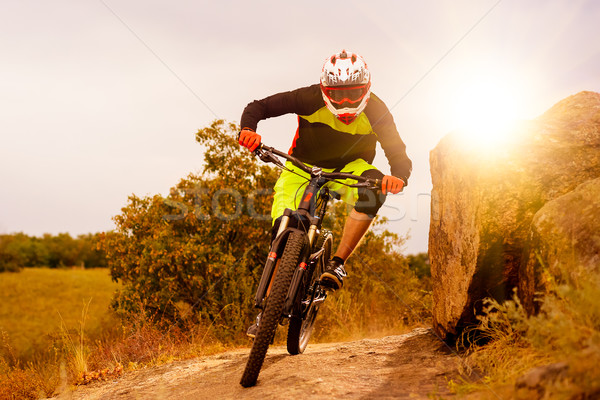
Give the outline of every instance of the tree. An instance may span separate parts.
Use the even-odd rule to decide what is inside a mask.
[[[38,238],[29,236],[23,233],[16,233],[11,235],[0,235],[0,271],[18,271],[24,267],[37,267],[47,265],[49,255],[48,250],[42,241]]]
[[[428,253],[419,253],[415,255],[411,255],[407,256],[409,268],[414,271],[418,278],[422,279],[423,278],[430,278],[431,276],[430,263]]]
[[[57,235],[43,234],[42,243],[43,243],[48,252],[47,264],[50,268],[71,267],[78,264],[78,257],[79,249],[76,240],[67,233],[60,233]]]
[[[76,238],[72,238],[68,233],[61,233],[55,236],[50,234],[44,234],[42,238],[27,235],[22,232],[8,235],[0,235],[0,271],[18,271],[24,267],[52,267],[50,268],[81,266],[88,268],[106,267],[106,256],[101,250],[97,249],[98,234],[80,235]]]
[[[107,265],[106,254],[99,247],[99,233],[94,234],[86,234],[78,235],[77,240],[77,256],[78,264],[82,265],[86,268],[105,268]]]
[[[158,195],[142,198],[132,195],[122,213],[114,218],[118,229],[104,235],[101,241],[113,279],[123,282],[124,286],[115,299],[115,307],[125,315],[142,312],[151,318],[171,323],[189,319],[193,321],[205,320],[228,327],[224,333],[240,331],[253,317],[253,293],[268,251],[271,225],[269,214],[272,195],[269,189],[273,187],[277,176],[276,171],[264,165],[260,166],[251,154],[237,143],[236,137],[239,127],[216,120],[211,126],[197,131],[196,140],[206,147],[204,174],[191,174],[176,185],[167,197]]]

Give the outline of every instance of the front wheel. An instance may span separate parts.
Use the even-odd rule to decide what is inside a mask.
[[[281,319],[285,301],[294,272],[299,262],[302,251],[305,241],[304,234],[297,232],[291,232],[288,238],[285,249],[275,275],[271,291],[266,300],[266,304],[259,323],[259,327],[242,377],[240,383],[244,387],[249,387],[255,385],[267,352],[268,348],[274,337],[277,326]]]
[[[325,263],[330,259],[333,242],[332,235],[329,231],[325,231],[320,237],[315,247],[318,250],[323,249],[323,252],[316,263],[312,274],[305,287],[308,289],[302,299],[301,309],[303,318],[294,315],[290,320],[287,339],[287,350],[292,355],[302,354],[306,348],[310,338],[320,305],[327,293],[316,283],[323,272]]]

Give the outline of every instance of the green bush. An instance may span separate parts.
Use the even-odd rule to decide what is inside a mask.
[[[141,312],[152,320],[183,324],[203,322],[212,324],[225,340],[232,339],[235,333],[243,331],[254,316],[253,295],[268,249],[271,224],[270,218],[256,218],[256,215],[268,215],[272,198],[271,192],[263,189],[273,187],[277,176],[276,171],[266,166],[260,166],[251,154],[236,142],[237,126],[216,120],[211,126],[199,131],[195,139],[206,147],[204,174],[192,174],[178,183],[166,198],[159,195],[141,198],[133,195],[120,215],[114,218],[118,229],[103,236],[102,246],[108,255],[109,265],[113,278],[123,282],[125,286],[115,299],[114,306],[124,315],[133,315]]]

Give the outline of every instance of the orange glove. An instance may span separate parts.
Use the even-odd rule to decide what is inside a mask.
[[[253,151],[260,145],[261,141],[261,136],[255,132],[249,129],[245,128],[240,132],[239,140],[239,144],[247,148],[251,151]]]
[[[383,177],[382,184],[382,190],[383,194],[388,194],[388,192],[393,194],[397,194],[404,188],[405,182],[401,179],[394,176],[387,175]]]

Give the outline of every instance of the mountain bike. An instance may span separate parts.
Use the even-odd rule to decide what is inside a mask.
[[[331,232],[321,229],[330,199],[337,198],[337,194],[329,190],[327,183],[331,181],[351,179],[357,182],[353,184],[343,183],[347,186],[359,188],[381,189],[381,180],[339,172],[326,172],[317,166],[309,167],[293,156],[262,144],[254,152],[263,162],[275,164],[279,168],[290,170],[278,157],[284,158],[293,165],[309,174],[306,187],[296,210],[286,209],[282,217],[277,220],[275,226],[277,232],[272,242],[255,297],[255,307],[262,310],[257,333],[240,383],[244,388],[255,385],[266,355],[269,345],[273,343],[277,325],[288,325],[287,342],[287,350],[292,356],[304,352],[310,338],[319,308],[326,298],[328,289],[319,279],[327,262],[331,255],[333,240]]]

